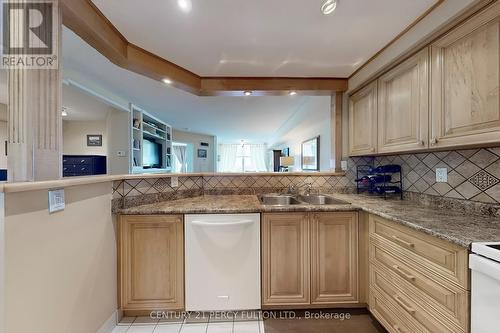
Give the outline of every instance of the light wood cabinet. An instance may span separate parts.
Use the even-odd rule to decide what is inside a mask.
[[[377,82],[372,83],[350,97],[349,104],[349,155],[353,156],[374,154],[376,152],[377,140]]]
[[[310,294],[309,281],[310,275],[309,222],[308,213],[274,213],[272,214],[263,214],[262,225],[262,301],[263,305],[305,305],[310,303]]]
[[[373,215],[369,219],[370,245],[369,253],[370,261],[369,271],[370,279],[370,309],[375,316],[390,330],[395,326],[403,327],[408,321],[400,322],[389,313],[401,313],[410,318],[412,323],[418,328],[417,332],[469,332],[469,293],[468,250],[445,241]],[[383,303],[377,299],[386,299]]]
[[[311,215],[311,304],[358,302],[358,227],[357,214],[353,212],[343,212],[339,213],[316,213]]]
[[[183,220],[181,215],[130,216],[124,215],[119,217],[119,284],[120,308],[125,311],[179,310],[184,308],[184,274],[183,263],[184,259],[183,242]]]
[[[431,148],[458,146],[477,144],[488,144],[500,142],[500,96],[499,92],[500,80],[500,2],[495,2],[489,8],[468,20],[463,24],[432,44],[431,115],[432,119]]]
[[[271,213],[263,214],[262,227],[262,298],[264,307],[287,307],[298,306],[302,308],[358,304],[358,224],[356,212],[335,212],[333,213]]]
[[[378,144],[377,153],[420,150],[428,147],[428,130],[429,98],[428,93],[429,71],[429,56],[428,47],[382,76],[378,81]]]

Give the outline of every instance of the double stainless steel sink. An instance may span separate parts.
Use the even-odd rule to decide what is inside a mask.
[[[336,199],[330,196],[322,194],[294,195],[288,194],[268,194],[266,195],[261,195],[259,198],[262,204],[266,205],[277,206],[302,205],[306,204],[317,205],[344,205],[350,203],[340,200]]]

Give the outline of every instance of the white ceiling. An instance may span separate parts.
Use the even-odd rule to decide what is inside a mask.
[[[123,69],[113,64],[69,30],[64,27],[63,34],[63,58],[64,78],[72,80],[94,91],[113,99],[122,105],[127,106],[127,101],[133,103],[168,122],[174,127],[182,130],[187,128],[194,132],[216,135],[220,142],[237,142],[242,139],[251,142],[271,142],[279,128],[307,103],[317,99],[329,99],[329,97],[291,96],[282,96],[214,97],[199,97],[166,85],[159,82]]]
[[[96,5],[129,41],[172,62],[203,76],[281,76],[304,77],[347,77],[434,4],[437,0],[339,0],[338,7],[333,14],[326,16],[319,11],[323,0],[192,0],[192,10],[188,13],[182,12],[177,5],[177,0],[152,0],[139,2],[135,0],[92,0]]]
[[[77,88],[63,84],[62,101],[62,105],[67,108],[68,116],[62,118],[63,120],[80,121],[90,121],[105,120],[110,109],[109,105],[82,91]]]

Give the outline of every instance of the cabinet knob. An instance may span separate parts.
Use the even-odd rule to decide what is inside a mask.
[[[437,144],[438,140],[437,138],[433,137],[430,142],[432,144],[430,145],[434,145]]]
[[[422,146],[425,146],[425,141],[423,140],[421,140],[419,144]]]

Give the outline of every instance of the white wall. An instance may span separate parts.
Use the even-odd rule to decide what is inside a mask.
[[[63,154],[68,155],[107,155],[108,152],[107,147],[107,130],[106,121],[65,121],[63,123]],[[99,134],[103,135],[103,145],[100,147],[87,147],[87,134]]]
[[[182,131],[174,129],[173,130],[172,134],[174,142],[185,143],[189,143],[193,145],[193,172],[215,172],[215,148],[216,142],[214,136],[189,132]],[[197,158],[197,149],[207,149],[207,159]],[[205,142],[209,143],[209,147],[200,146],[200,142]]]
[[[294,171],[301,171],[301,148],[302,142],[320,135],[320,171],[330,171],[331,147],[331,125],[330,121],[331,117],[331,97],[310,97],[286,123],[277,131],[275,139],[269,145],[270,149],[282,149],[288,147],[290,148],[290,156],[295,156],[295,162]]]

